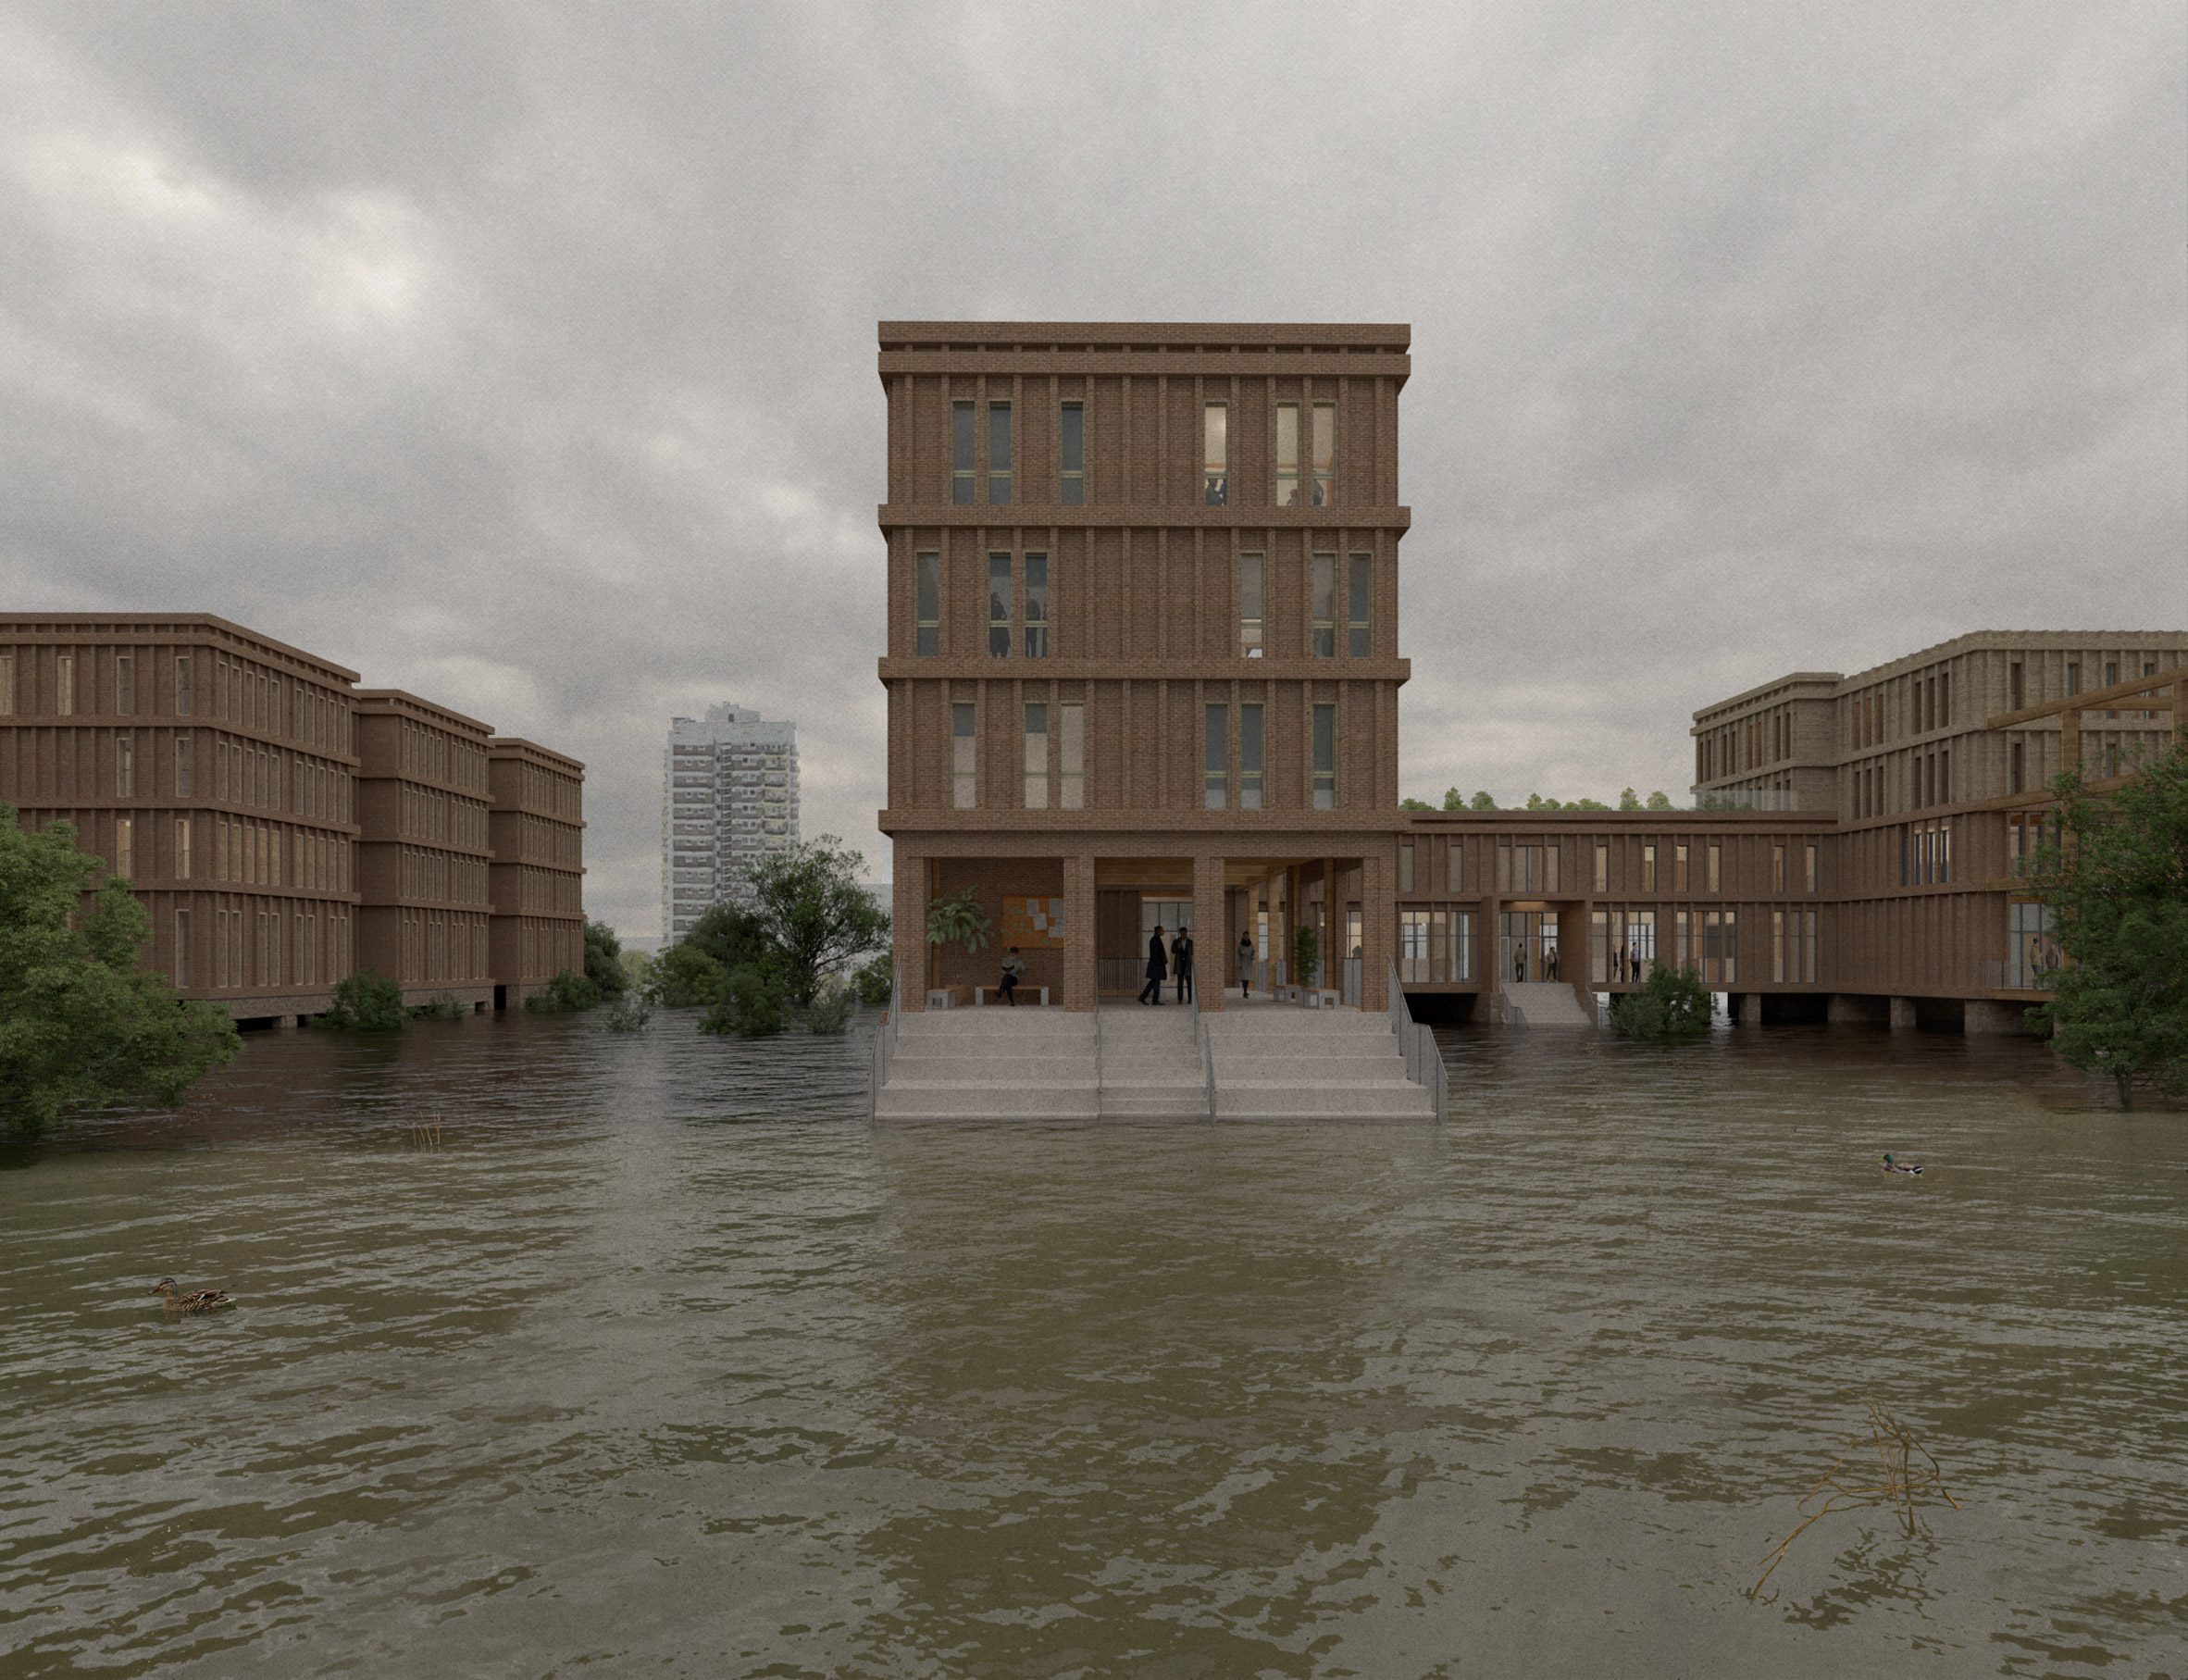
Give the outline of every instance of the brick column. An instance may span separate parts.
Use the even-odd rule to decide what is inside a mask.
[[[1225,931],[1225,858],[1198,855],[1193,859],[1194,996],[1201,1013],[1222,1012],[1225,977],[1228,970],[1229,955],[1223,944]]]
[[[1062,1006],[1069,1011],[1090,1012],[1098,1007],[1099,985],[1097,952],[1095,864],[1091,854],[1067,854],[1063,861],[1065,907]]]
[[[1361,1009],[1371,1012],[1386,1009],[1389,1004],[1389,972],[1394,954],[1396,907],[1393,860],[1379,851],[1371,851],[1362,856],[1361,902],[1362,915]]]
[[[928,955],[926,933],[930,863],[925,856],[908,856],[901,842],[898,843],[892,864],[892,953],[897,971],[902,1009],[909,1014],[925,1009]]]

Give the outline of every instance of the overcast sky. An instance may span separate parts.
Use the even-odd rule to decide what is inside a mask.
[[[883,431],[874,324],[889,317],[1410,321],[1415,369],[1403,399],[1404,788],[1610,797],[1625,783],[1685,792],[1693,709],[1790,668],[1859,669],[1971,628],[2188,627],[2188,28],[2181,4],[1438,4],[1425,6],[493,5],[0,0],[0,605],[16,610],[210,610],[587,760],[589,909],[630,935],[659,928],[660,751],[668,716],[732,699],[799,723],[805,833],[839,832],[887,874],[881,688]]]

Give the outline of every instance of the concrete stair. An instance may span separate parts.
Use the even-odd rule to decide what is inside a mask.
[[[1592,1028],[1597,1025],[1593,1012],[1581,1007],[1572,985],[1560,981],[1514,983],[1507,981],[1502,991],[1507,1002],[1515,1006],[1523,1024],[1529,1027],[1581,1027]]]
[[[1205,1120],[1208,1114],[1205,1065],[1194,1035],[1193,1008],[1189,1006],[1125,1004],[1102,1010],[1100,1033],[1100,1112],[1102,1118]]]
[[[1300,1011],[1281,1009],[1227,1012],[1206,1019],[1214,1060],[1218,1119],[1434,1119],[1434,1103],[1429,1092],[1409,1080],[1396,1033],[1386,1014],[1349,1010]]]
[[[876,1119],[1094,1119],[1099,1115],[1093,1018],[1055,1009],[1010,1007],[909,1013],[901,1018],[888,1081],[878,1095]]]

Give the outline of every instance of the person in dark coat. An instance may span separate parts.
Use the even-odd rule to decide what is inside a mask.
[[[1169,972],[1161,926],[1157,925],[1151,934],[1145,973],[1145,981],[1138,999],[1141,1003],[1160,1004],[1162,986]]]
[[[1181,1003],[1195,1001],[1193,943],[1189,930],[1181,928],[1172,945],[1173,966],[1176,983],[1176,1001]]]
[[[1241,933],[1238,948],[1238,972],[1241,984],[1242,998],[1249,998],[1251,972],[1254,959],[1254,946],[1249,935]]]

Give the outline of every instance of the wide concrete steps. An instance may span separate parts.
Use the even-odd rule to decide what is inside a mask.
[[[1525,1026],[1593,1028],[1597,1024],[1594,1014],[1580,1006],[1572,986],[1561,981],[1506,982],[1503,996],[1515,1006]]]
[[[1247,1012],[1209,1024],[1216,1077],[1217,1119],[1419,1119],[1434,1117],[1433,1098],[1408,1077],[1399,1041],[1386,1014],[1350,1011]]]

